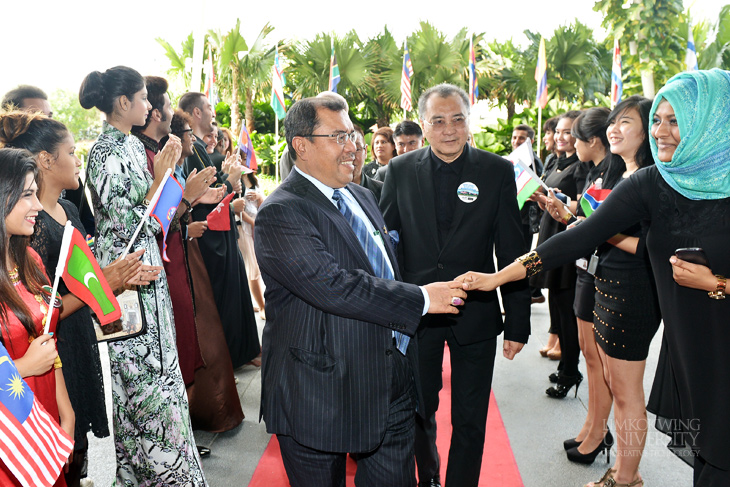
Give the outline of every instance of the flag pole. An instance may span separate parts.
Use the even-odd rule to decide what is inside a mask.
[[[67,220],[64,229],[58,262],[51,294],[50,302],[45,320],[45,324],[43,334],[47,334],[49,331],[52,316],[55,303],[55,299],[57,292],[60,278],[63,274],[68,256],[69,247],[74,228],[70,220]]]
[[[536,147],[538,156],[538,158],[541,152],[541,143],[542,115],[542,107],[538,106],[538,114],[537,135],[537,145]]]
[[[165,173],[165,174],[152,199],[146,209],[142,218],[123,253],[122,253],[120,258],[123,259],[128,255],[136,238],[141,230],[142,227],[153,210],[166,183],[172,171],[169,167]]]
[[[278,114],[275,113],[275,156],[274,160],[275,168],[275,183],[277,184],[279,183],[280,169],[279,158],[278,154],[279,136],[279,123]]]

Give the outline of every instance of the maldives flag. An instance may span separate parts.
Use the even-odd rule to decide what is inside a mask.
[[[229,212],[230,202],[235,194],[236,193],[229,193],[217,206],[217,207],[208,214],[206,218],[208,225],[208,230],[221,231],[228,231],[231,229]]]
[[[595,211],[611,192],[611,189],[599,189],[594,182],[582,196],[580,201],[581,207],[586,217],[590,216]]]
[[[163,183],[163,188],[150,215],[157,220],[162,228],[163,232],[163,249],[162,256],[165,261],[170,262],[166,254],[166,239],[171,222],[177,212],[178,207],[183,197],[183,189],[173,176],[167,175]]]
[[[80,232],[74,227],[67,253],[68,257],[62,276],[69,291],[89,306],[96,314],[100,324],[104,325],[119,319],[121,315],[121,309],[97,262]]]
[[[49,487],[55,484],[67,459],[73,448],[73,439],[65,432],[36,399],[33,392],[22,378],[4,346],[0,343],[0,459],[24,487]]]

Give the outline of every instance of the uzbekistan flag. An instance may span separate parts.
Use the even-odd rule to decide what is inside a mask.
[[[401,92],[401,98],[400,107],[407,112],[412,110],[411,89],[411,78],[414,73],[407,46],[405,43],[404,48],[404,56],[403,60],[401,84],[400,86]]]
[[[244,165],[253,171],[257,171],[257,158],[253,147],[252,142],[246,127],[245,121],[242,125],[238,141],[238,148],[241,152],[241,156],[245,156]]]
[[[329,78],[329,85],[328,90],[337,93],[337,85],[340,81],[340,73],[336,58],[335,50],[332,46],[331,54],[331,58]]]
[[[699,70],[696,49],[693,37],[693,30],[690,24],[688,27],[688,36],[686,52],[685,63],[687,71],[695,70]]]
[[[80,299],[92,309],[102,325],[110,323],[121,317],[121,309],[107,281],[81,233],[70,225],[67,225],[65,232],[71,232],[69,239],[64,233],[64,242],[69,242],[67,247],[61,248],[61,256],[67,257],[63,272],[62,277],[69,291]]]
[[[530,196],[540,187],[539,179],[534,172],[530,168],[534,161],[530,142],[526,141],[510,154],[506,158],[512,162],[514,166],[515,178],[517,189],[517,195],[518,205],[521,210]]]
[[[183,197],[183,189],[176,179],[168,174],[162,182],[163,188],[157,200],[154,205],[151,216],[156,219],[162,228],[163,232],[163,248],[162,257],[167,262],[171,262],[166,254],[166,239],[171,222],[175,215]]]
[[[278,54],[278,46],[276,47],[274,63],[272,67],[272,97],[270,105],[276,114],[277,118],[281,119],[285,117],[286,113],[283,90],[284,80]]]
[[[586,217],[590,216],[595,211],[611,192],[611,189],[599,189],[594,182],[581,197],[580,204]]]
[[[538,57],[535,74],[535,79],[537,83],[537,88],[536,103],[540,108],[544,109],[547,103],[548,96],[547,85],[547,76],[546,71],[547,69],[546,54],[544,38],[541,38],[538,55]]]
[[[474,105],[476,103],[479,93],[478,88],[476,68],[475,53],[473,45],[473,40],[474,39],[470,38],[470,50],[469,73],[469,91],[470,105]]]
[[[615,107],[621,100],[623,87],[622,76],[622,65],[619,39],[615,39],[611,79],[611,108]]]
[[[0,343],[0,459],[24,487],[52,487],[62,473],[62,469],[73,448],[73,439],[65,432],[36,399],[28,384],[21,378],[15,365],[4,346]]]

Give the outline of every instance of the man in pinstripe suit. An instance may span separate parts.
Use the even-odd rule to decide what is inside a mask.
[[[348,117],[344,100],[334,95],[300,100],[290,109],[285,121],[287,145],[297,164],[288,178],[261,206],[256,220],[255,249],[266,286],[267,320],[263,338],[262,395],[261,412],[269,432],[278,437],[287,474],[292,486],[345,487],[345,460],[348,452],[358,459],[356,486],[415,487],[414,424],[418,393],[415,379],[417,350],[416,340],[402,340],[413,336],[424,313],[457,313],[465,294],[458,283],[433,283],[421,287],[400,282],[393,247],[372,192],[351,182],[356,147],[353,127]],[[378,250],[362,243],[371,237]]]

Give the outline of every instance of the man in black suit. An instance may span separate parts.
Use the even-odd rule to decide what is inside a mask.
[[[287,144],[296,164],[288,178],[269,196],[258,211],[254,246],[266,286],[267,320],[263,335],[262,395],[261,412],[269,432],[277,435],[291,486],[345,487],[345,460],[348,452],[358,458],[357,486],[398,487],[415,486],[414,437],[416,397],[417,343],[412,337],[424,313],[457,313],[465,294],[458,283],[451,281],[420,286],[398,282],[399,274],[391,241],[372,192],[351,182],[354,169],[355,135],[344,101],[335,96],[300,99],[288,112],[285,121]]]
[[[395,158],[389,163],[380,205],[388,228],[400,232],[399,254],[405,281],[417,284],[439,280],[449,280],[470,269],[494,269],[494,252],[502,269],[526,250],[522,233],[512,164],[500,157],[467,145],[469,105],[467,94],[455,85],[442,84],[425,91],[419,101],[419,115],[429,146]],[[449,345],[452,371],[452,438],[445,484],[450,487],[477,487],[484,445],[487,411],[498,335],[504,330],[503,355],[511,360],[527,341],[530,331],[530,297],[526,280],[501,289],[507,320],[503,323],[497,293],[470,293],[466,304],[458,316],[425,316],[418,330],[420,378],[424,397],[424,420],[416,423],[416,458],[421,486],[440,486],[439,458],[435,443],[436,434],[435,413],[438,407],[438,394],[442,384],[442,362],[445,342]]]

